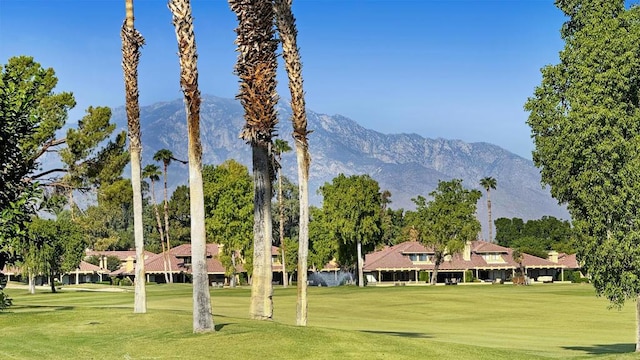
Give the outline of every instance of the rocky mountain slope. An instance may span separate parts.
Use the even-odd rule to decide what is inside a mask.
[[[540,184],[539,172],[532,162],[497,146],[486,143],[467,143],[459,140],[431,139],[414,134],[384,134],[362,127],[354,121],[339,115],[329,115],[308,111],[309,127],[313,132],[310,136],[310,148],[312,159],[310,175],[310,194],[313,204],[320,205],[322,200],[316,189],[340,173],[351,174],[369,174],[380,183],[381,189],[391,190],[392,208],[413,208],[412,197],[426,195],[435,189],[438,180],[461,178],[465,187],[481,189],[478,182],[487,175],[496,178],[498,186],[492,193],[493,217],[519,217],[525,219],[533,219],[548,215],[569,220],[567,210],[559,205]],[[237,137],[243,125],[243,109],[236,100],[204,95],[201,111],[201,126],[204,163],[217,164],[231,157],[251,167],[251,148]],[[157,150],[168,147],[177,158],[187,159],[187,136],[183,100],[158,103],[141,108],[141,116],[143,143],[143,164],[149,163]],[[290,108],[282,104],[278,110],[280,118],[279,135],[292,145],[290,118]],[[169,167],[172,186],[188,183],[186,165],[176,164]],[[295,153],[283,154],[283,170],[286,176],[297,182]],[[126,129],[126,119],[123,107],[114,110],[113,119],[121,129]],[[486,229],[486,197],[478,202],[478,218]]]

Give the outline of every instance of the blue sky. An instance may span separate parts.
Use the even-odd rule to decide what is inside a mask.
[[[293,10],[297,19],[308,107],[315,112],[344,115],[366,127],[385,133],[417,133],[425,137],[459,139],[470,142],[491,142],[530,159],[533,147],[523,105],[541,79],[539,69],[544,65],[558,62],[558,53],[563,45],[558,32],[565,18],[550,0],[414,0],[294,0]],[[108,0],[75,1],[69,0],[0,0],[0,60],[3,64],[13,55],[31,55],[44,66],[54,68],[60,80],[57,90],[72,91],[79,103],[69,119],[75,122],[89,105],[122,106],[124,101],[119,32],[124,16],[124,1]],[[170,13],[164,0],[135,0],[136,26],[146,39],[139,69],[141,105],[180,98],[177,46]],[[237,93],[238,85],[233,69],[236,58],[234,42],[236,19],[224,0],[193,0],[193,10],[199,59],[201,93],[231,98]],[[280,68],[279,92],[283,99],[289,100],[284,69]]]

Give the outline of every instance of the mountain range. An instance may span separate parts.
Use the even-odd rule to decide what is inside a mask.
[[[570,218],[566,208],[559,205],[542,186],[539,170],[528,160],[495,145],[487,143],[469,143],[459,140],[431,139],[415,134],[384,134],[361,126],[356,122],[341,115],[328,115],[307,110],[309,129],[314,131],[308,136],[312,161],[310,171],[310,201],[320,207],[322,200],[316,189],[339,174],[368,174],[379,182],[381,190],[389,190],[392,194],[390,207],[409,209],[414,207],[411,198],[421,195],[426,196],[437,187],[438,180],[462,179],[465,187],[484,191],[479,184],[481,178],[489,176],[497,179],[497,189],[491,191],[492,217],[518,217],[526,220],[549,216],[565,219]],[[243,108],[237,100],[204,95],[201,110],[201,134],[203,149],[203,164],[217,164],[232,158],[251,168],[251,147],[238,137],[244,123]],[[141,107],[141,126],[143,149],[143,165],[153,162],[152,157],[157,150],[165,148],[171,150],[176,158],[187,160],[187,132],[184,105],[181,99]],[[277,109],[280,121],[278,131],[281,137],[294,146],[291,135],[290,108],[282,102]],[[169,182],[172,188],[188,182],[187,167],[176,162],[169,167]],[[282,164],[283,174],[297,183],[296,160],[294,151],[283,154]],[[126,117],[124,106],[113,110],[113,120],[121,130],[126,130]],[[478,217],[487,235],[487,218],[486,199],[484,195],[478,204]]]

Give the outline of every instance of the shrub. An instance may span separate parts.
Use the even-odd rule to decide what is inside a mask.
[[[465,273],[465,282],[474,282],[475,278],[474,279],[473,271],[471,270],[466,270]]]
[[[588,278],[584,278],[582,277],[580,272],[578,271],[565,271],[563,281],[570,281],[573,283],[588,283],[589,279]]]
[[[12,304],[12,299],[7,296],[1,289],[0,291],[0,311],[2,311],[11,306]]]
[[[425,271],[421,271],[420,273],[419,271],[419,281],[422,282],[429,282],[430,279],[429,272]]]
[[[116,277],[112,277],[111,280],[111,284],[115,286],[118,286],[120,282],[120,279]]]
[[[120,280],[120,286],[132,286],[133,284],[133,283],[130,278],[126,277],[124,277],[124,278]]]

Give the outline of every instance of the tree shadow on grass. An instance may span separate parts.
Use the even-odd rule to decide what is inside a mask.
[[[385,331],[365,330],[360,330],[361,332],[375,334],[387,335],[394,336],[412,338],[433,338],[433,336],[424,333],[410,332]]]
[[[35,309],[45,311],[47,310],[52,311],[59,311],[72,310],[76,308],[73,306],[61,306],[39,305],[19,305],[17,306],[12,306],[12,308],[17,310],[20,309],[20,310],[27,309]]]
[[[611,354],[627,353],[631,353],[635,351],[635,343],[619,343],[617,344],[600,344],[589,346],[564,346],[563,348],[568,350],[579,351],[584,352],[590,355]]]
[[[215,331],[221,331],[224,327],[228,325],[232,325],[234,323],[216,323],[214,326]]]

